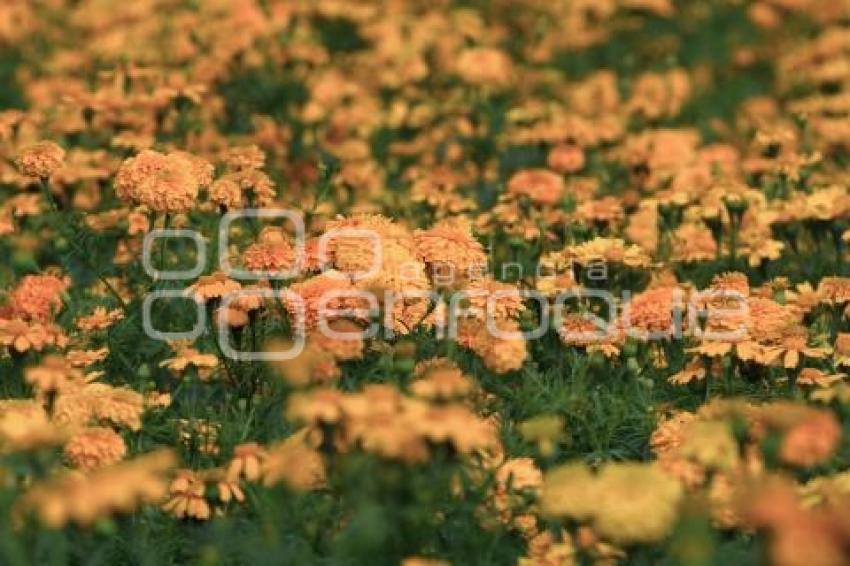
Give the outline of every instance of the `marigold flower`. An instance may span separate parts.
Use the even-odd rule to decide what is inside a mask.
[[[29,367],[25,371],[25,380],[40,393],[58,392],[75,387],[86,382],[82,372],[70,365],[64,357],[57,355],[48,355],[43,358],[38,366]]]
[[[455,65],[456,72],[463,81],[474,85],[499,87],[508,85],[512,81],[514,74],[513,65],[509,56],[501,50],[485,47],[467,48],[458,55]]]
[[[678,515],[678,506],[684,492],[680,483],[653,465],[625,463],[612,463],[604,466],[596,478],[594,492],[598,498],[592,515],[594,529],[606,539],[619,543],[652,542],[661,540],[669,534]]]
[[[822,463],[832,456],[837,448],[841,438],[842,433],[840,425],[831,413],[817,411],[790,428],[783,437],[780,452],[780,457],[785,463],[806,468],[810,468]]]
[[[260,148],[255,145],[236,147],[227,149],[222,158],[225,164],[232,170],[254,170],[263,168],[266,158],[265,154]]]
[[[608,358],[613,357],[619,354],[623,339],[622,329],[618,327],[606,327],[587,314],[573,313],[567,313],[563,318],[562,326],[557,331],[562,342],[567,345],[585,348],[587,352],[599,351]]]
[[[200,172],[198,164],[193,160],[188,159],[185,154],[171,153],[166,155],[150,150],[144,150],[136,156],[128,159],[122,164],[115,178],[116,192],[120,198],[145,206],[154,211],[162,213],[179,213],[186,212],[194,208],[202,180],[206,181],[206,173]]]
[[[245,501],[245,495],[237,480],[233,480],[226,476],[222,477],[220,473],[216,473],[211,475],[216,479],[215,483],[218,493],[219,501],[224,504],[226,504],[232,501],[240,502],[240,503]]]
[[[51,422],[42,404],[34,400],[0,399],[0,452],[4,453],[33,450],[60,445],[67,438],[67,432],[61,427]]]
[[[410,390],[414,395],[427,399],[449,399],[466,396],[473,390],[474,385],[471,379],[463,373],[453,361],[445,358],[433,358],[418,363],[413,372],[414,381],[410,383]]]
[[[486,320],[491,317],[496,320],[517,319],[526,309],[521,293],[514,285],[499,282],[487,277],[470,282],[463,291],[474,316],[480,320]]]
[[[823,277],[818,285],[817,293],[826,303],[837,305],[841,305],[850,302],[850,278],[844,277]]]
[[[606,464],[597,476],[593,476],[582,466],[575,465],[562,467],[548,473],[544,481],[541,498],[545,514],[583,520],[591,519],[594,530],[607,539],[621,543],[653,542],[663,539],[671,530],[678,513],[678,506],[683,494],[682,485],[653,465],[624,463]]]
[[[238,209],[243,207],[244,203],[244,198],[241,185],[233,179],[227,177],[223,177],[213,182],[210,186],[208,192],[209,200],[215,204],[225,209]]]
[[[642,339],[646,339],[649,333],[659,334],[665,337],[671,337],[677,330],[674,324],[673,310],[677,307],[683,309],[682,299],[675,300],[677,289],[666,287],[662,287],[654,289],[650,289],[635,296],[628,304],[624,313],[624,324],[628,330],[636,332],[636,336]]]
[[[573,145],[560,145],[550,150],[547,157],[547,164],[551,169],[560,173],[573,173],[581,170],[585,164],[585,156],[584,152],[580,147]]]
[[[248,481],[255,482],[260,479],[261,471],[261,467],[267,455],[266,450],[256,443],[252,442],[237,445],[234,449],[232,458],[227,468],[227,477],[234,481],[243,477]]]
[[[601,262],[614,263],[621,263],[629,267],[638,268],[648,267],[650,263],[650,258],[644,250],[635,245],[627,245],[622,239],[599,237],[584,243],[567,247],[564,251],[565,259],[574,261],[584,267]]]
[[[72,521],[83,526],[91,525],[97,519],[107,517],[114,513],[129,513],[143,504],[156,503],[168,492],[164,475],[174,466],[176,459],[170,451],[157,451],[136,458],[132,460],[104,467],[86,474],[74,471],[59,475],[44,482],[33,485],[18,504],[16,512],[35,512],[42,522],[53,528],[60,528]]]
[[[711,261],[716,258],[718,247],[713,235],[707,227],[693,223],[686,223],[675,230],[671,257],[673,261],[692,262]]]
[[[564,181],[560,175],[544,169],[528,169],[516,173],[509,179],[507,187],[508,193],[517,196],[526,196],[533,202],[540,205],[554,205],[559,203],[563,197],[566,189]]]
[[[173,345],[175,348],[175,356],[164,360],[160,363],[160,367],[165,367],[173,371],[178,374],[183,374],[189,366],[195,367],[198,373],[198,377],[203,380],[207,380],[219,363],[217,356],[203,353],[193,348],[188,343],[177,343]]]
[[[622,203],[615,197],[608,196],[600,199],[589,200],[580,204],[576,211],[576,216],[583,221],[602,224],[619,224],[625,217],[625,213]]]
[[[41,275],[28,275],[22,278],[9,295],[9,303],[15,315],[30,320],[47,321],[61,308],[63,302],[62,295],[70,287],[69,279],[50,274]]]
[[[123,459],[127,452],[126,444],[121,436],[110,428],[102,427],[89,427],[74,434],[65,445],[64,450],[65,455],[74,466],[85,471],[116,463]]]
[[[81,384],[61,390],[54,403],[54,409],[53,416],[55,421],[62,424],[85,425],[92,421],[107,421],[117,426],[125,426],[132,430],[139,430],[141,426],[141,416],[144,410],[144,399],[142,395],[127,388],[115,387],[102,383]]]
[[[169,486],[170,500],[163,505],[163,509],[179,519],[190,518],[200,520],[208,520],[211,516],[211,507],[205,496],[205,482],[200,474],[192,470],[184,469],[178,471],[175,478]]]
[[[219,300],[229,294],[240,290],[242,287],[240,283],[231,279],[224,272],[216,272],[214,274],[200,277],[197,281],[186,289],[186,295],[194,297],[197,302],[204,303]]]
[[[457,219],[447,219],[437,224],[428,230],[417,230],[414,235],[417,256],[427,265],[432,281],[439,286],[448,287],[459,287],[465,282],[478,277],[487,266],[487,258],[483,247],[472,235],[468,221]]]
[[[495,327],[500,331],[501,336],[495,336],[491,329],[486,324],[480,323],[475,324],[469,347],[473,351],[481,357],[486,367],[497,373],[501,374],[520,369],[528,354],[527,342],[521,336],[518,323],[512,320],[496,321]]]
[[[20,152],[16,160],[16,164],[21,173],[27,176],[43,179],[48,179],[55,172],[63,166],[65,155],[65,150],[55,143],[50,141],[41,141],[25,147]]]
[[[302,429],[286,439],[269,447],[266,458],[263,462],[260,474],[265,485],[270,486],[284,483],[292,489],[299,491],[308,491],[324,485],[326,475],[324,461],[311,438],[310,429]]]
[[[349,361],[363,358],[365,348],[364,339],[364,329],[356,322],[346,319],[339,319],[328,322],[325,329],[319,329],[310,334],[309,339],[311,346],[318,348],[330,354],[338,361]]]
[[[295,249],[281,229],[276,227],[266,227],[261,232],[258,241],[247,248],[243,253],[242,260],[247,269],[258,272],[278,272],[290,270],[295,266],[297,259]]]
[[[360,313],[361,318],[367,311],[367,304],[363,296],[348,279],[333,271],[329,271],[322,274],[294,284],[290,287],[284,295],[284,304],[297,330],[302,333],[316,328],[321,318],[329,321],[342,316],[350,316],[354,313]]]
[[[54,339],[47,327],[40,323],[29,323],[22,320],[6,320],[0,319],[0,344],[13,350],[18,353],[23,353],[30,350],[41,351],[48,345],[53,343]]]
[[[85,331],[94,331],[103,330],[109,327],[118,321],[124,318],[124,312],[120,309],[115,309],[107,311],[105,307],[98,306],[94,310],[90,315],[77,318],[76,324],[79,329]]]

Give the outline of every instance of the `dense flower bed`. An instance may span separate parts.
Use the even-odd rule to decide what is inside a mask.
[[[836,565],[850,563],[850,379],[850,272],[846,264],[850,239],[850,3],[843,0],[409,0],[143,0],[128,2],[14,0],[0,4],[0,374],[0,564],[517,564],[541,566],[628,563]]]

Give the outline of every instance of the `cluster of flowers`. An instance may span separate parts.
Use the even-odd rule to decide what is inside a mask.
[[[843,564],[850,561],[850,461],[843,446],[850,392],[850,277],[845,266],[850,238],[850,185],[843,157],[850,146],[850,34],[846,3],[832,0],[762,0],[706,3],[667,0],[493,1],[478,10],[449,2],[282,0],[96,2],[60,1],[0,4],[0,50],[14,45],[17,84],[26,108],[0,110],[0,253],[10,260],[0,267],[0,483],[14,530],[85,528],[122,516],[183,524],[220,520],[270,504],[252,493],[280,492],[293,499],[326,494],[337,508],[327,540],[357,522],[341,483],[362,456],[409,479],[437,464],[453,471],[447,494],[394,504],[422,506],[436,528],[451,529],[440,496],[462,507],[477,489],[473,530],[506,533],[517,559],[527,566],[617,562],[649,547],[708,562],[688,524],[699,521],[737,541],[759,540],[773,564]],[[633,457],[572,452],[565,425],[578,374],[591,376],[593,402],[620,377],[637,386],[653,423]],[[176,308],[154,315],[146,298],[163,289],[194,302],[205,315],[201,334],[164,343],[142,332],[144,317],[174,331],[186,322]],[[728,60],[683,55],[693,31],[731,18],[757,42],[729,32]],[[440,564],[452,535],[397,544],[405,565]],[[770,77],[706,120],[695,117],[719,92],[748,74]],[[641,39],[633,62],[579,68],[635,31]],[[167,228],[193,230],[212,255],[148,235]],[[518,393],[534,375],[541,388],[524,401],[551,396],[550,414],[529,415]],[[150,275],[148,259],[162,275],[200,262],[201,275],[184,282]],[[250,363],[224,352],[221,336],[241,351],[270,354],[270,364]],[[260,214],[225,223],[228,212],[293,210],[290,220]],[[555,335],[527,338],[540,320],[556,321]],[[298,340],[304,344],[296,356],[274,359]],[[636,65],[676,52],[666,65]]]

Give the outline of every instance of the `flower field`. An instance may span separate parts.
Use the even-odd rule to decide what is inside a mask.
[[[633,564],[826,566],[850,564],[850,100],[850,0],[4,0],[0,13],[0,565],[490,565],[552,566]]]

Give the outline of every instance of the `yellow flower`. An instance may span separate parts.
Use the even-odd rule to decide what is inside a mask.
[[[687,426],[684,432],[685,437],[681,447],[681,455],[694,461],[706,468],[720,470],[729,470],[736,466],[739,460],[739,449],[738,444],[732,434],[728,424],[721,421],[696,421]]]
[[[564,419],[557,415],[543,415],[520,423],[519,428],[520,433],[525,440],[537,443],[539,451],[545,456],[551,455],[555,447],[555,443],[561,440],[565,435],[565,426]]]
[[[6,453],[11,452],[32,450],[61,444],[67,436],[66,431],[52,422],[41,404],[31,400],[1,400],[0,405],[0,452]]]
[[[597,506],[598,492],[596,478],[584,464],[567,464],[548,471],[545,475],[541,495],[541,511],[545,516],[569,518],[578,521],[584,521],[593,517]]]
[[[655,465],[631,463],[611,463],[604,466],[598,475],[594,475],[582,464],[570,464],[550,471],[546,475],[541,496],[542,513],[555,517],[565,517],[580,521],[591,521],[594,530],[610,541],[623,544],[655,542],[667,537],[678,515],[678,506],[683,494],[683,489],[679,481],[668,475]]]
[[[665,538],[670,532],[678,516],[678,507],[683,494],[683,489],[680,483],[654,465],[625,463],[605,465],[597,478],[596,492],[599,498],[593,524],[595,531],[612,542],[625,544],[657,542]]]

